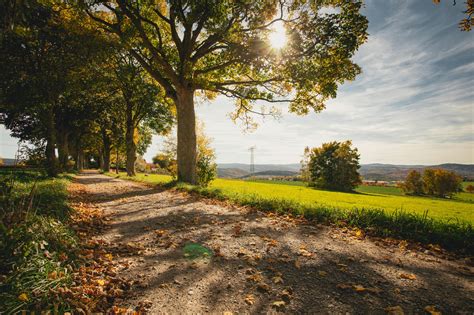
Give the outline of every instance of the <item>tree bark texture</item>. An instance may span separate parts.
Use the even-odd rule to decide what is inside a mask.
[[[126,114],[126,164],[127,176],[135,176],[136,174],[135,170],[136,152],[137,146],[134,139],[135,131],[135,124],[133,120],[133,116],[132,105],[128,103]]]
[[[53,110],[49,110],[46,115],[46,133],[47,131],[46,140],[46,147],[45,151],[46,159],[46,169],[49,176],[53,177],[57,176],[59,171],[58,167],[58,163],[55,150],[56,148],[56,135],[54,114]]]
[[[197,154],[196,143],[196,128],[194,104],[194,90],[182,87],[178,90],[176,103],[177,113],[177,152],[178,174],[178,181],[181,181],[193,184],[197,184],[196,169],[196,158]]]

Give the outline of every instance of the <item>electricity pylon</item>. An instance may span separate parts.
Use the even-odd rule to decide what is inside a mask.
[[[255,144],[254,146],[252,146],[247,150],[249,150],[251,154],[250,161],[250,172],[252,175],[255,171],[254,158],[254,152],[256,148]]]

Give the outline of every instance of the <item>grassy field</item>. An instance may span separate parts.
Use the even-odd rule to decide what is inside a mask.
[[[354,190],[360,193],[366,194],[379,195],[387,195],[404,196],[403,189],[393,186],[373,186],[361,185]],[[274,180],[276,181],[264,180],[250,180],[251,182],[273,184],[295,186],[306,186],[305,182],[297,181],[282,181]],[[454,195],[452,199],[453,200],[457,201],[474,203],[474,194],[470,193],[462,192]],[[474,182],[463,182],[463,187],[467,187],[470,183],[474,185]],[[432,199],[445,201],[445,200],[437,198],[432,198]],[[426,196],[422,198],[428,199],[431,198]]]
[[[35,170],[0,169],[0,310],[8,314],[15,314],[25,310],[53,310],[56,306],[56,312],[61,313],[68,310],[68,306],[60,299],[52,297],[53,291],[59,287],[70,285],[72,281],[71,271],[77,240],[73,232],[68,226],[71,210],[67,203],[67,192],[68,176],[52,179],[47,178],[43,172]]]
[[[358,193],[346,193],[318,190],[303,186],[301,182],[290,182],[248,181],[225,179],[217,179],[210,184],[209,189],[218,190],[224,197],[234,200],[245,199],[251,197],[265,200],[273,200],[277,199],[284,200],[299,204],[305,207],[326,207],[342,209],[380,209],[390,212],[400,210],[421,215],[428,211],[428,216],[437,220],[463,221],[474,225],[474,204],[452,200],[436,198],[408,196],[401,195],[401,191],[395,187],[382,187],[362,186],[357,189]],[[156,184],[165,184],[171,182],[171,177],[164,175],[150,175],[138,174],[135,180]],[[119,177],[126,178],[126,173],[120,173]],[[468,195],[472,194],[462,193]]]

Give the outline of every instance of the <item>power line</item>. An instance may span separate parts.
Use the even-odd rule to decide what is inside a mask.
[[[252,146],[247,150],[249,150],[251,154],[250,161],[250,172],[252,175],[255,171],[254,158],[254,153],[256,148],[255,144],[254,146]]]

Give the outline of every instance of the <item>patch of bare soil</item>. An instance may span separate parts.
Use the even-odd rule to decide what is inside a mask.
[[[118,276],[131,283],[131,288],[123,295],[116,297],[112,304],[125,308],[147,309],[150,314],[166,313],[170,314],[203,313],[282,313],[355,314],[379,313],[404,314],[419,313],[474,314],[474,268],[465,260],[433,250],[422,251],[405,246],[407,242],[391,242],[366,238],[360,231],[309,224],[294,218],[272,215],[202,199],[188,194],[155,188],[94,173],[83,173],[76,178],[76,184],[82,184],[90,202],[104,210],[107,219],[105,229],[92,239],[104,247],[104,252],[111,252]]]

